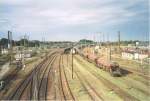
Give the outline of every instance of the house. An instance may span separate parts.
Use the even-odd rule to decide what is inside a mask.
[[[126,59],[130,59],[133,60],[131,59],[139,60],[144,59],[149,57],[149,50],[147,49],[138,49],[128,48],[122,51],[122,58]]]

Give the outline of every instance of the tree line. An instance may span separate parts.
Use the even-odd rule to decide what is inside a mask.
[[[33,47],[39,47],[39,46],[44,44],[45,45],[51,45],[63,43],[72,43],[69,41],[51,41],[47,42],[49,41],[42,42],[44,41],[34,40],[20,39],[21,40],[16,41],[18,40],[12,40],[12,45],[14,46],[18,46]],[[145,46],[149,45],[149,42],[147,41],[131,40],[127,41],[120,41],[120,45],[127,45],[129,44],[136,45],[136,42],[138,42],[142,45]],[[8,46],[8,40],[7,38],[3,38],[1,39],[0,40],[0,48],[7,48]],[[83,39],[82,39],[78,41],[80,42],[78,43],[83,44],[95,44],[98,43],[91,40]],[[116,42],[101,42],[102,45],[105,45],[109,43],[109,44],[114,45],[118,45],[118,44],[117,40]]]
[[[63,43],[72,43],[69,41],[48,41],[50,42],[46,41],[33,40],[21,39],[20,40],[16,41],[18,40],[12,40],[12,45],[15,46],[19,46],[32,47],[38,47],[44,45],[51,45]],[[7,48],[8,46],[8,39],[7,38],[3,38],[1,39],[0,40],[0,48]]]
[[[15,46],[20,46],[31,47],[40,46],[41,43],[43,43],[37,40],[30,41],[26,39],[22,39],[18,41],[14,40],[12,40],[12,45]],[[7,38],[4,38],[0,39],[0,46],[3,48],[7,48],[8,46],[8,39]]]
[[[127,41],[120,41],[120,45],[122,45],[126,46],[130,44],[135,45],[136,45],[136,42],[139,42],[139,45],[144,46],[148,46],[149,45],[149,41],[145,41],[133,40],[129,40]],[[78,43],[83,44],[94,44],[101,43],[103,45],[109,44],[114,45],[118,45],[118,42],[117,41],[113,42],[108,42],[110,41],[104,42],[95,42],[91,40],[83,39],[82,39],[78,41],[80,42]]]

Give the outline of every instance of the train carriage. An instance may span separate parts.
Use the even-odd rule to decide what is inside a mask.
[[[97,59],[96,63],[98,67],[104,70],[109,72],[112,76],[121,76],[120,67],[119,69],[119,64],[115,62],[111,61],[107,61],[100,58],[98,59]]]

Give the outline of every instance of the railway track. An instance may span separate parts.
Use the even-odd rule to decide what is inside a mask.
[[[104,101],[104,100],[101,96],[95,89],[95,87],[94,89],[91,85],[81,73],[79,73],[75,70],[74,72],[76,77],[77,77],[80,83],[85,90],[86,92],[87,90],[87,93],[91,99],[92,100],[100,101]],[[70,73],[72,71],[68,68],[67,68]],[[63,66],[64,66],[64,65],[63,64]]]
[[[147,86],[142,82],[134,81],[136,80],[133,78],[116,78],[117,80],[115,81],[120,80],[118,81],[123,83],[124,86],[124,83],[127,87],[128,85],[128,89],[133,89],[139,94],[141,94],[137,96],[142,96],[144,100],[144,97],[148,97],[150,93],[148,89],[146,88],[149,88],[149,84],[147,84]],[[136,93],[134,94],[132,94],[134,93],[130,94],[130,92],[127,94],[132,96],[131,97],[135,98],[136,96],[136,100],[142,99],[140,98],[137,99],[136,95],[137,97]],[[102,78],[106,79],[105,82],[106,80],[109,82],[110,82],[109,78],[108,81],[107,79],[99,75],[97,75],[93,72],[93,75],[95,75],[95,77]],[[117,87],[116,83],[112,82],[113,83],[109,83],[115,87],[116,85]],[[122,90],[124,90],[125,93],[127,91],[123,89],[122,88],[121,86],[120,86],[118,87]],[[93,69],[92,71],[93,71],[97,71]],[[127,82],[131,82],[132,83],[127,83]],[[90,72],[92,73],[91,70]],[[134,83],[135,82],[135,85]]]
[[[124,71],[130,73],[136,74],[142,77],[147,80],[149,81],[145,82],[146,81],[142,82],[149,86],[149,84],[150,76],[148,74],[144,74],[143,72],[133,69],[126,67],[120,66],[122,67],[120,67],[123,74],[124,75],[123,71],[124,73]],[[93,63],[96,65],[94,62],[88,61],[88,59],[86,59],[88,62]],[[84,57],[84,59],[85,59],[85,58]],[[126,74],[126,73],[125,72],[125,74]]]
[[[10,94],[5,98],[2,99],[6,100],[15,99],[19,99],[19,97],[20,97],[22,93],[20,92],[24,92],[23,91],[26,87],[24,86],[28,84],[30,79],[32,79],[32,76],[35,69],[30,73],[29,74],[26,78],[26,79],[23,80],[16,88],[12,90]],[[43,63],[42,62],[35,68],[37,68],[41,66],[42,66]]]
[[[48,74],[49,70],[50,72],[50,68],[55,59],[57,54],[53,54],[50,59],[46,59],[48,60],[47,63],[43,64],[45,65],[37,71],[36,72],[34,75],[37,75],[33,77],[34,81],[32,87],[32,95],[30,99],[39,100],[45,100],[46,99],[46,95],[47,83],[48,79],[47,81],[48,77],[47,78]]]
[[[121,68],[131,72],[135,74],[139,75],[148,80],[150,80],[150,76],[143,73],[137,70],[132,69],[127,67],[121,67]]]
[[[138,99],[131,95],[127,93],[119,87],[111,82],[100,75],[98,76],[93,72],[90,71],[90,73],[94,76],[99,80],[110,89],[112,89],[115,93],[116,91],[116,95],[117,94],[122,98],[125,100],[140,101]],[[76,58],[77,60],[81,62],[82,61]],[[85,64],[85,63],[84,62],[84,64]],[[89,72],[89,71],[88,70],[88,72]]]
[[[61,80],[60,70],[61,66],[60,68],[61,64],[60,63],[61,59],[61,55],[59,54],[57,57],[56,61],[53,63],[52,68],[52,69],[49,74],[48,86],[47,93],[48,93],[47,100],[66,100],[65,92],[63,88],[65,86],[63,85],[62,84],[62,80],[61,82],[62,78]]]
[[[62,52],[54,52],[49,55],[38,65],[22,80],[17,87],[10,92],[14,92],[12,93],[11,93],[6,97],[1,99],[6,100],[77,100],[71,90],[67,76],[66,72],[65,70],[66,66],[63,61],[67,61],[61,53]],[[81,67],[86,66],[90,68],[89,70],[84,68],[85,69],[80,69],[77,64],[78,63],[74,64],[77,68],[73,69],[75,70],[74,72],[75,76],[79,82],[85,90],[91,99],[92,100],[104,101],[105,100],[105,96],[100,94],[102,93],[100,90],[100,92],[95,88],[99,86],[94,86],[94,84],[91,84],[92,79],[89,79],[83,74],[84,70],[88,73],[87,74],[91,75],[93,79],[98,81],[99,84],[100,82],[106,86],[104,87],[106,87],[111,90],[119,96],[119,98],[123,99],[124,100],[128,100],[139,101],[139,99],[135,96],[127,92],[115,83],[110,81],[102,75],[95,74],[95,71],[97,71],[92,69],[85,63],[83,63],[81,59],[77,58],[75,59],[78,61],[79,61]],[[145,93],[150,94],[146,92],[144,92],[146,91],[141,89],[135,88],[137,89],[143,93]],[[70,71],[71,71],[71,68],[66,68]],[[124,83],[125,79],[121,79]],[[71,66],[70,62],[69,65],[70,66]]]
[[[21,82],[20,81],[17,87],[10,91],[12,92],[6,97],[1,99],[6,100],[33,100],[31,99],[38,100],[47,100],[49,95],[54,95],[52,99],[53,101],[54,99],[61,100],[73,100],[75,99],[69,87],[69,84],[67,80],[66,75],[61,63],[63,61],[61,56],[59,52],[55,52],[53,53],[45,59],[38,65],[25,77],[24,78]],[[52,88],[51,89],[50,93],[48,93],[48,88]],[[60,58],[56,60],[58,61],[56,62],[55,63],[56,58]]]
[[[22,68],[18,68],[16,67],[12,70],[1,79],[4,81],[5,81],[5,88],[8,89],[10,85],[8,84],[12,83],[10,82],[17,79],[17,75],[18,73]],[[52,51],[51,49],[50,51]],[[1,92],[1,91],[0,90],[0,92]]]
[[[76,76],[77,76],[81,83],[84,88],[85,88],[92,100],[100,101],[104,101],[104,100],[100,95],[91,85],[86,79],[87,78],[83,78],[84,76],[83,75],[78,73],[75,71]],[[83,79],[84,79],[84,80],[83,81]]]
[[[28,86],[24,89],[24,93],[23,91],[19,99],[26,100],[28,100],[32,98],[32,89],[33,79],[29,82]]]
[[[141,82],[139,82],[135,80],[130,78],[118,78],[118,80],[119,80],[124,83],[131,88],[137,89],[139,91],[148,96],[150,95],[150,91],[144,87],[140,87],[136,85],[135,84],[142,85],[142,86],[144,85],[148,87],[149,85],[145,85],[144,83]],[[131,82],[131,83],[126,83],[126,82]],[[133,81],[134,83],[132,83]],[[135,83],[135,84],[134,84]]]
[[[46,67],[43,71],[42,75],[41,76],[43,77],[40,77],[40,81],[38,80],[40,82],[39,85],[38,92],[39,90],[38,95],[38,99],[41,100],[45,100],[47,95],[47,91],[48,77],[49,73],[52,67],[51,67],[57,56],[57,54],[55,55],[54,56],[51,61]]]
[[[65,67],[63,63],[63,54],[60,58],[59,66],[60,78],[61,83],[63,90],[64,94],[63,92],[65,99],[66,100],[75,100],[75,97],[74,97],[72,92],[69,86],[68,80],[66,74],[65,70],[64,69]]]
[[[15,87],[17,88],[11,91],[13,92],[9,94],[11,95],[9,95],[5,98],[2,99],[9,100],[17,100],[21,98],[23,96],[24,92],[25,91],[29,91],[27,90],[26,89],[26,87],[27,89],[29,85],[31,81],[32,83],[33,77],[38,70],[40,70],[40,68],[44,66],[47,62],[47,61],[45,58],[41,63],[34,68],[32,72],[31,70],[31,74],[30,72],[28,76],[27,74],[27,77],[18,85],[20,86]],[[31,89],[30,91],[32,91],[27,93],[28,95],[28,93],[33,94],[31,92],[33,91],[32,88],[32,84],[29,88],[30,89]],[[48,57],[51,57],[51,55],[55,54],[53,53]],[[32,95],[31,94],[29,98],[31,98]]]

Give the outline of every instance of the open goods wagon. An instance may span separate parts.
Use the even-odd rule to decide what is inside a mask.
[[[121,71],[118,63],[116,62],[105,60],[96,56],[97,55],[92,54],[77,52],[81,55],[80,56],[84,57],[84,59],[88,60],[88,61],[93,63],[99,68],[104,70],[108,72],[113,76],[121,76]]]

